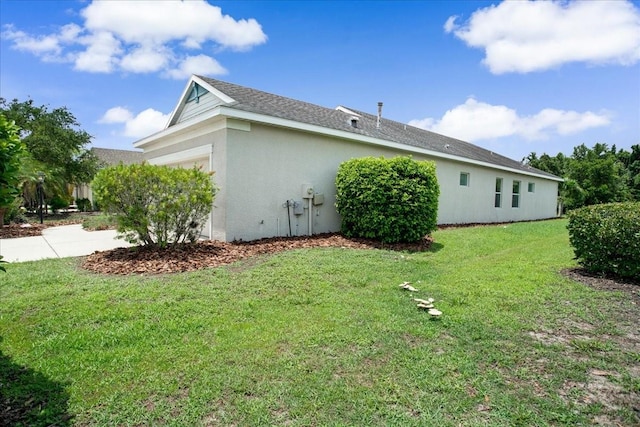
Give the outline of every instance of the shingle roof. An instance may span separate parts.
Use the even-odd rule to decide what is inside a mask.
[[[466,159],[482,162],[557,179],[558,177],[467,142],[418,128],[388,119],[382,118],[378,129],[377,124],[377,116],[345,107],[359,116],[357,129],[350,124],[353,115],[342,110],[323,107],[309,103],[206,77],[197,76],[209,84],[235,100],[229,107],[236,109],[328,128],[421,148],[435,152]]]
[[[140,163],[144,160],[142,151],[123,150],[92,147],[91,150],[99,160],[110,166],[122,163],[126,165],[131,164]]]

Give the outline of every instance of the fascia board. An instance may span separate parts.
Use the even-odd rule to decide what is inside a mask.
[[[294,129],[312,133],[321,134],[334,137],[373,145],[382,146],[402,151],[425,155],[432,157],[450,160],[514,173],[524,175],[532,176],[548,180],[563,182],[563,178],[554,178],[532,172],[523,171],[518,169],[506,167],[486,162],[469,159],[466,158],[390,141],[382,139],[359,135],[344,131],[299,122],[236,109],[223,106],[219,106],[219,114],[226,117],[255,122],[275,126]]]
[[[237,102],[232,98],[219,90],[206,81],[195,75],[193,75],[192,80],[220,99],[226,104],[231,104]]]
[[[205,112],[186,121],[174,125],[134,142],[133,145],[136,148],[143,148],[159,140],[164,139],[192,131],[194,127],[203,127],[212,119],[221,116],[220,111],[221,106],[217,106],[212,109]]]

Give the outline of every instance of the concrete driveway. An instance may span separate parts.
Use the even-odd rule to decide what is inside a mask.
[[[31,261],[49,258],[56,258],[85,256],[97,251],[103,251],[121,247],[128,247],[132,245],[123,240],[115,238],[116,230],[85,231],[80,224],[52,227],[44,229],[41,236],[4,239],[0,239],[0,255],[4,256],[3,260],[9,262],[18,262]]]

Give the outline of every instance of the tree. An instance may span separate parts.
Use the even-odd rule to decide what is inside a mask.
[[[616,155],[618,161],[624,170],[624,176],[629,192],[631,199],[638,201],[640,201],[640,144],[631,145],[631,153],[621,149]]]
[[[81,129],[74,115],[65,107],[61,107],[50,110],[46,105],[36,106],[31,99],[20,103],[16,98],[10,102],[0,97],[0,110],[9,120],[13,120],[21,128],[20,137],[36,164],[40,164],[46,171],[47,177],[45,190],[50,197],[57,196],[69,197],[68,190],[60,183],[69,184],[78,184],[91,181],[98,169],[98,159],[86,147],[91,141],[91,135]]]
[[[640,167],[640,145],[632,155],[622,150],[618,153],[614,144],[610,150],[606,144],[596,143],[592,149],[583,144],[574,148],[571,157],[566,157],[560,152],[554,157],[544,154],[539,157],[535,153],[531,153],[523,160],[531,166],[563,178],[564,182],[560,184],[559,191],[565,207],[570,210],[587,205],[625,201],[633,198],[634,191],[640,192],[640,178],[637,178]]]
[[[568,177],[576,181],[584,192],[584,205],[588,205],[624,201],[628,199],[628,190],[623,175],[623,169],[616,158],[615,149],[609,150],[606,144],[596,143],[591,150],[583,144],[574,148],[568,167]]]
[[[538,158],[535,152],[531,152],[523,161],[533,167],[546,172],[562,177],[566,175],[566,171],[568,159],[562,153],[558,153],[555,157],[552,157],[545,153],[544,153]]]
[[[14,203],[16,198],[20,195],[20,173],[21,161],[26,151],[22,142],[19,137],[19,129],[14,123],[9,121],[4,115],[0,113],[0,228],[4,227],[4,215],[8,208]]]
[[[156,246],[163,248],[197,240],[205,224],[217,190],[211,181],[210,175],[195,168],[190,169],[144,164],[137,164],[112,166],[99,171],[92,183],[94,194],[102,209],[117,216],[118,230],[127,241],[145,246]]]

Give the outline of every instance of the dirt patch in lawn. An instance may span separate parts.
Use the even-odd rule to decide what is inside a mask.
[[[615,315],[617,332],[613,334],[598,330],[598,319],[592,324],[584,320],[578,321],[567,319],[563,328],[528,333],[532,338],[548,345],[559,345],[565,348],[566,357],[587,362],[591,359],[605,358],[606,352],[616,352],[621,355],[616,370],[588,369],[586,382],[566,381],[558,392],[561,398],[578,407],[595,404],[601,405],[602,411],[592,419],[593,425],[608,426],[640,425],[640,394],[635,390],[621,387],[622,379],[625,374],[631,377],[632,382],[640,380],[640,369],[636,361],[640,351],[640,284],[632,280],[594,275],[581,268],[572,268],[561,271],[563,275],[592,288],[603,291],[619,291],[625,294],[624,298],[611,298],[610,302],[603,312]],[[620,417],[621,411],[627,411],[629,418],[624,419]]]
[[[177,246],[173,248],[163,249],[148,247],[122,248],[101,252],[96,252],[85,259],[82,267],[95,273],[121,275],[140,274],[161,274],[183,272],[226,265],[241,260],[260,255],[279,253],[288,250],[306,248],[349,248],[368,249],[372,248],[403,251],[420,252],[430,250],[432,239],[427,237],[415,243],[386,244],[372,240],[347,238],[336,232],[311,236],[287,238],[270,238],[247,242],[237,242],[201,241],[194,244]]]

